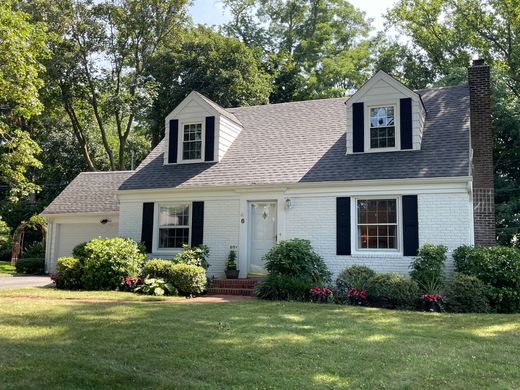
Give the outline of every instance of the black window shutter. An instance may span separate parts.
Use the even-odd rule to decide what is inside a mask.
[[[154,203],[143,203],[142,225],[142,229],[141,240],[145,245],[146,251],[148,253],[152,253],[153,228],[154,212]]]
[[[418,217],[418,200],[417,195],[405,195],[402,197],[403,217],[403,252],[404,256],[416,256],[419,246]]]
[[[406,98],[404,99],[400,99],[400,131],[401,145],[401,149],[412,149],[413,147],[412,119],[412,98]]]
[[[351,206],[351,201],[350,197],[337,197],[336,200],[336,237],[337,255],[351,255],[351,211],[350,204]]]
[[[205,161],[214,161],[215,157],[214,153],[215,139],[215,116],[209,116],[205,118]]]
[[[178,140],[178,126],[179,128],[178,119],[173,119],[175,120],[170,120],[169,128],[169,132],[168,155],[168,163],[177,163]]]
[[[361,101],[361,103],[353,103],[352,108],[352,115],[353,137],[353,152],[364,152],[364,105]]]
[[[194,247],[203,244],[203,238],[204,216],[204,202],[200,201],[192,202],[192,223],[191,242],[191,246]]]

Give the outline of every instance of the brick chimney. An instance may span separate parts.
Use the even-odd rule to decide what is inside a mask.
[[[474,236],[476,245],[494,245],[496,241],[494,197],[493,141],[491,122],[491,101],[490,78],[490,67],[482,60],[474,60],[472,64],[468,69],[468,76],[470,99],[470,118],[471,126],[470,139],[472,151],[473,202],[474,212]]]

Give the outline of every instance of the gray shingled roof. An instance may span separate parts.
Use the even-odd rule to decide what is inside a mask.
[[[212,107],[218,112],[222,115],[233,121],[238,124],[241,124],[237,117],[231,112],[205,96],[196,91],[194,91],[195,93]]]
[[[80,173],[52,202],[43,212],[44,215],[54,214],[71,213],[108,212],[116,212],[120,209],[116,196],[116,191],[121,184],[132,175],[133,171],[121,171],[119,172],[88,172]]]
[[[164,188],[187,188],[207,186],[261,185],[378,179],[453,177],[469,175],[469,94],[467,86],[418,90],[427,111],[421,150],[345,155],[346,108],[345,104],[346,98],[327,99],[227,109],[240,120],[244,128],[220,162],[171,165],[163,166],[164,139],[147,157],[132,176],[121,185],[120,190]]]

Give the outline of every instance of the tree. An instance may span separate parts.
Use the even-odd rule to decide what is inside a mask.
[[[40,148],[32,139],[28,130],[30,119],[41,111],[42,105],[38,98],[38,90],[42,85],[41,74],[44,70],[40,60],[46,56],[45,40],[46,34],[44,25],[39,23],[33,24],[28,21],[29,15],[14,9],[10,1],[2,1],[0,5],[0,155],[0,184],[9,186],[9,197],[13,202],[38,190],[38,186],[34,184],[27,175],[28,168],[42,166],[37,158]]]
[[[245,44],[234,38],[226,37],[205,27],[189,29],[173,47],[167,46],[156,56],[151,67],[151,75],[160,85],[157,98],[154,102],[149,117],[154,145],[158,143],[164,134],[164,119],[168,113],[186,97],[191,91],[195,90],[203,94],[224,107],[231,107],[267,103],[271,87],[270,77],[261,69],[261,65],[253,51],[247,48]]]
[[[365,82],[371,72],[370,49],[372,43],[368,36],[370,27],[363,12],[356,9],[346,0],[225,0],[224,3],[234,18],[223,28],[227,33],[240,39],[251,47],[260,48],[264,54],[263,59],[275,82],[270,101],[276,102],[345,95],[348,90],[359,87]]]
[[[154,57],[167,42],[177,42],[180,29],[185,23],[187,0],[106,0],[102,1],[84,0],[63,0],[51,3],[42,0],[26,5],[32,10],[34,19],[43,19],[48,23],[54,38],[51,43],[52,58],[47,62],[49,91],[61,102],[89,170],[97,169],[92,157],[92,143],[99,141],[104,151],[111,170],[128,168],[129,143],[142,143],[135,128],[145,121],[148,109],[157,93],[158,83],[149,76],[148,69]]]

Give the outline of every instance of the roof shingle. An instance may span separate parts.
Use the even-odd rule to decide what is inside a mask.
[[[183,188],[225,186],[268,185],[339,181],[416,178],[453,177],[469,175],[469,95],[467,86],[417,90],[423,100],[427,113],[421,150],[345,155],[346,108],[345,104],[346,98],[327,99],[227,109],[242,122],[243,129],[219,163],[205,163],[170,165],[163,166],[164,140],[151,152],[134,173],[121,185],[120,190],[167,188]]]

